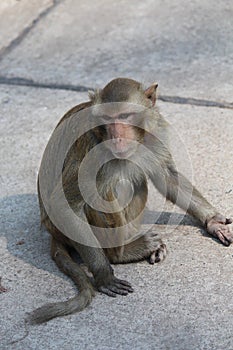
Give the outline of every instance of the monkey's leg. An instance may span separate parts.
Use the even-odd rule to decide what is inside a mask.
[[[85,246],[73,241],[72,242],[73,246],[79,254],[84,262],[86,263],[89,269],[92,273],[94,277],[96,286],[99,291],[115,298],[117,294],[123,295],[127,295],[128,293],[133,292],[131,285],[126,281],[119,279],[114,276],[114,272],[109,262],[109,261],[104,253],[103,249]]]
[[[51,255],[53,259],[56,263],[60,270],[70,277],[71,277],[74,282],[77,286],[80,292],[83,290],[90,289],[92,292],[93,297],[95,295],[93,287],[89,279],[81,267],[75,262],[74,262],[65,246],[58,241],[56,239],[52,238],[51,247]]]
[[[144,235],[140,237],[136,240],[124,246],[123,254],[114,254],[118,248],[106,249],[106,253],[112,263],[124,263],[138,261],[148,258],[151,264],[162,262],[165,258],[167,254],[167,250],[166,246],[160,238],[158,234],[152,229]]]
[[[92,230],[86,219],[86,215],[83,209],[83,204],[73,202],[68,196],[67,199],[76,215],[71,214],[69,208],[67,210],[67,204],[59,197],[62,191],[60,187],[54,191],[50,201],[50,205],[52,209],[52,214],[56,217],[56,221],[64,233],[71,232],[71,236],[75,238],[77,237],[77,241],[70,239],[70,242],[75,250],[78,252],[84,263],[88,266],[89,270],[93,274],[97,290],[114,297],[118,294],[122,295],[126,295],[130,292],[133,292],[131,285],[126,281],[121,280],[115,277],[111,266]],[[57,262],[59,260],[58,264],[61,264],[61,260],[59,256],[61,250],[55,257]],[[67,267],[66,263],[64,263],[63,269],[64,271]],[[67,258],[64,257],[63,261],[65,262]]]
[[[224,245],[229,246],[233,241],[233,233],[228,225],[228,224],[232,223],[232,220],[227,218],[218,212],[184,176],[176,171],[174,166],[170,164],[166,170],[166,175],[158,179],[158,175],[157,177],[156,174],[152,180],[154,184],[167,198],[180,207],[185,210],[191,215],[199,220],[203,226],[207,229],[207,232],[213,236],[218,238]]]
[[[73,298],[63,302],[60,302],[47,304],[33,311],[29,318],[29,322],[32,324],[42,323],[47,321],[55,317],[62,316],[74,313],[82,310],[89,305],[91,301],[93,296],[95,295],[93,287],[84,271],[71,258],[65,246],[61,243],[53,238],[52,237],[51,248],[51,253],[52,257],[60,269],[61,270],[70,277],[71,277],[77,286],[79,290],[79,294]]]

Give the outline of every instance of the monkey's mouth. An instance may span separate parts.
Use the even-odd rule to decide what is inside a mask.
[[[113,153],[115,157],[120,159],[129,158],[134,152],[133,150],[127,149],[129,150],[116,152]]]
[[[127,158],[131,156],[135,152],[137,148],[137,143],[133,141],[135,140],[115,139],[115,138],[108,141],[107,146],[112,153],[116,158]]]

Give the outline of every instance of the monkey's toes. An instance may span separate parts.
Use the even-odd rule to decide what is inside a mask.
[[[126,281],[115,278],[108,284],[109,285],[97,287],[100,292],[112,297],[116,297],[117,295],[117,294],[125,296],[126,295],[129,293],[131,293],[134,291],[130,284]]]
[[[149,263],[152,264],[160,262],[164,260],[167,254],[167,249],[165,244],[163,243],[158,247],[160,248],[158,248],[151,254],[149,259]]]

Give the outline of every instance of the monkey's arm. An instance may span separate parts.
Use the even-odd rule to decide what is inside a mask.
[[[99,248],[84,246],[76,242],[73,242],[73,245],[80,255],[83,261],[87,264],[89,269],[93,274],[95,281],[96,286],[99,291],[112,297],[116,297],[117,294],[126,295],[130,292],[134,292],[131,286],[127,281],[121,280],[115,277],[113,269],[110,264],[109,261],[105,255],[103,249]]]
[[[225,217],[218,212],[201,194],[190,182],[190,181],[177,171],[174,166],[169,163],[169,165],[161,167],[161,171],[153,176],[152,180],[157,189],[168,199],[180,207],[194,217],[197,218],[206,229],[208,233],[217,238],[225,245],[228,246],[233,242],[233,233],[228,225],[233,221]]]

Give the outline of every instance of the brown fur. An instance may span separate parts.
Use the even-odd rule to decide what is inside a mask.
[[[58,128],[63,121],[76,116],[81,111],[94,105],[109,102],[121,102],[126,101],[139,104],[147,108],[147,115],[142,121],[142,128],[136,126],[127,126],[118,128],[132,136],[135,140],[149,148],[154,154],[150,157],[145,155],[146,161],[141,160],[142,167],[157,188],[169,199],[198,219],[202,225],[207,225],[207,230],[214,236],[218,237],[225,245],[229,245],[233,240],[233,236],[226,225],[232,221],[217,213],[216,209],[203,198],[187,179],[177,172],[169,151],[163,144],[162,140],[166,140],[166,130],[167,124],[155,107],[157,83],[145,90],[140,83],[130,79],[119,78],[112,81],[103,89],[90,94],[91,101],[76,106],[66,113],[59,123]],[[133,291],[129,283],[115,277],[110,263],[124,263],[149,258],[151,263],[162,261],[166,255],[166,247],[157,234],[151,231],[135,240],[126,242],[123,231],[119,235],[119,246],[102,248],[85,246],[65,236],[52,222],[44,207],[40,192],[40,185],[38,181],[38,191],[41,214],[41,221],[45,226],[52,236],[51,253],[52,257],[63,272],[71,277],[78,287],[80,293],[69,301],[46,305],[34,311],[29,320],[33,323],[40,323],[56,317],[82,310],[90,303],[96,289],[110,296],[125,295]],[[78,212],[82,206],[89,224],[98,228],[106,228],[106,235],[109,228],[120,228],[138,217],[138,221],[135,225],[140,225],[141,216],[147,199],[147,179],[138,166],[125,159],[113,159],[102,166],[98,173],[97,180],[97,188],[105,200],[111,201],[115,198],[114,187],[117,181],[121,178],[130,180],[134,191],[134,196],[130,204],[121,211],[116,203],[116,213],[108,213],[97,211],[84,202],[77,184],[79,167],[82,160],[89,151],[97,144],[109,138],[110,127],[105,125],[89,130],[75,142],[69,151],[65,160],[62,177],[63,187],[67,200],[74,212]],[[86,274],[72,258],[70,254],[72,249],[76,250],[93,275],[94,286]],[[159,133],[161,140],[151,135],[143,127],[148,129],[148,125]],[[187,207],[187,195],[192,192],[191,200]],[[56,192],[56,184],[54,184],[51,196]],[[47,160],[49,168],[49,154],[45,154]],[[52,179],[53,177],[53,169],[49,169]],[[77,234],[83,234],[78,226]],[[121,136],[117,136],[120,144]],[[67,223],[69,218],[65,217]],[[62,216],[63,208],[60,212]]]

